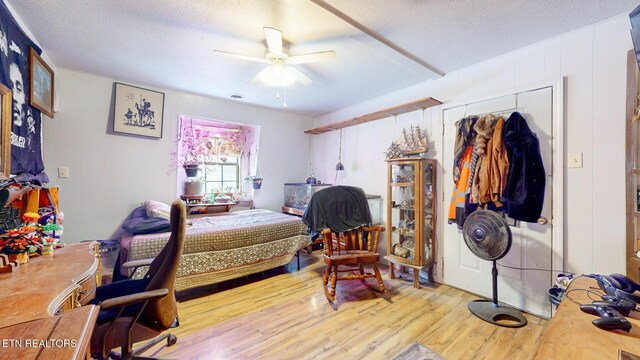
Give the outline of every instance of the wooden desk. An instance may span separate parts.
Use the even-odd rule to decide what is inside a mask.
[[[101,274],[100,264],[95,251],[97,243],[67,244],[64,248],[55,249],[52,255],[40,256],[32,259],[26,264],[22,265],[12,273],[0,274],[0,328],[15,324],[21,323],[53,316],[87,303],[95,297],[95,287],[99,285]]]
[[[99,306],[88,305],[65,312],[61,315],[27,322],[6,327],[0,329],[0,359],[89,359],[89,344],[99,310]]]
[[[619,330],[613,331],[607,331],[599,329],[590,322],[597,317],[580,311],[579,305],[572,302],[565,296],[541,341],[540,345],[533,359],[545,360],[550,359],[618,359],[618,351],[621,349],[636,355],[640,355],[640,312],[633,311],[627,319],[632,323],[631,333],[627,333]],[[596,280],[589,278],[579,278],[572,282],[569,289],[582,289],[597,288]],[[568,296],[580,303],[592,303],[585,291],[571,291]]]

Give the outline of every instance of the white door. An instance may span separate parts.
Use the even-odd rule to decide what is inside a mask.
[[[502,112],[505,119],[516,109],[524,116],[530,128],[538,137],[547,178],[543,211],[541,217],[552,220],[552,183],[553,103],[553,95],[552,86],[540,89],[443,110],[444,137],[443,142],[443,175],[444,207],[442,216],[444,257],[444,283],[488,298],[492,296],[491,262],[480,259],[471,252],[464,243],[462,234],[455,224],[448,224],[446,217],[453,188],[452,170],[455,133],[455,122],[466,115]],[[546,290],[552,285],[553,235],[551,221],[543,224],[519,222],[517,226],[512,226],[513,241],[509,253],[497,263],[505,266],[498,266],[498,300],[531,313],[548,318],[551,314],[551,307]],[[519,270],[514,268],[540,269],[538,270]]]

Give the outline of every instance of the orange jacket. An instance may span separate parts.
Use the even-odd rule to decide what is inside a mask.
[[[468,191],[468,187],[470,175],[471,160],[473,152],[473,145],[469,145],[465,150],[461,159],[461,166],[460,177],[455,183],[448,214],[449,223],[457,222],[460,226],[464,221],[465,213],[465,197]]]

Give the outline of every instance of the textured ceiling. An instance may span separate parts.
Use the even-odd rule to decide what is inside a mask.
[[[432,78],[433,74],[415,63],[375,41],[352,26],[308,0],[198,0],[179,1],[160,0],[113,1],[88,0],[26,1],[6,0],[18,14],[57,66],[101,75],[121,80],[222,98],[237,93],[245,96],[244,102],[281,109],[283,99],[276,99],[274,89],[246,83],[266,65],[214,56],[212,50],[216,49],[257,56],[265,56],[263,25],[280,29],[292,55],[333,49],[338,56],[334,62],[299,65],[299,69],[315,80],[309,86],[293,85],[287,91],[288,111],[314,116],[330,112]],[[638,2],[623,0],[485,0],[481,1],[445,0],[420,1],[416,0],[325,0],[330,5],[445,73],[553,36],[632,10]]]
[[[393,2],[386,0],[372,0],[366,1],[367,6],[362,6],[363,0],[324,0],[364,25],[373,29],[446,73],[557,35],[633,10],[639,4],[637,0],[432,0],[425,1],[413,0]],[[391,13],[393,7],[392,16],[380,16]]]

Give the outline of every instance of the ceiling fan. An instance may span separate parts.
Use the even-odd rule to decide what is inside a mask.
[[[293,65],[335,60],[335,51],[325,51],[298,55],[290,56],[283,52],[283,44],[281,31],[268,27],[264,27],[265,36],[268,47],[268,53],[263,57],[258,57],[240,54],[219,50],[213,50],[216,55],[256,62],[270,64],[270,66],[259,72],[249,83],[253,84],[261,82],[274,87],[286,87],[296,82],[307,85],[313,81],[310,78]]]

